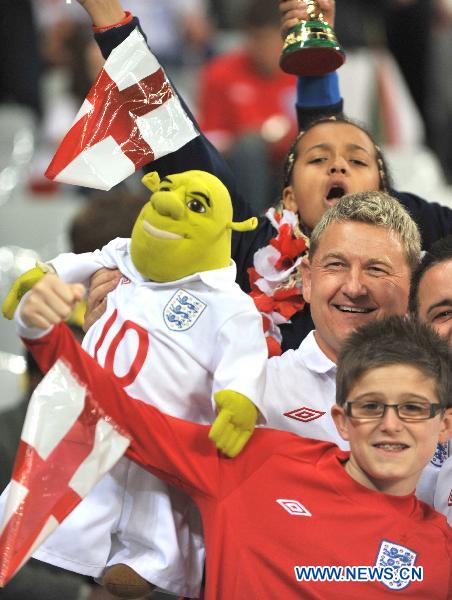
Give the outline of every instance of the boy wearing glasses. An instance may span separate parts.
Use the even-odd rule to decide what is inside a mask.
[[[330,443],[307,439],[281,431],[258,429],[244,452],[232,461],[218,454],[208,438],[208,427],[166,416],[154,408],[135,401],[134,411],[124,390],[77,346],[67,329],[61,324],[35,339],[24,340],[46,371],[58,359],[63,359],[112,418],[134,438],[126,454],[152,472],[191,495],[202,513],[206,548],[206,599],[257,598],[351,599],[387,599],[392,592],[401,598],[443,600],[451,597],[451,534],[444,517],[416,498],[413,492],[420,474],[438,444],[451,436],[452,358],[450,347],[427,326],[395,316],[372,322],[350,336],[338,356],[337,401],[331,413],[340,435],[351,444],[349,453]],[[24,323],[32,327],[38,306],[32,292],[19,309]],[[21,335],[30,338],[34,332],[22,328]],[[64,288],[66,300],[70,297],[71,286]]]

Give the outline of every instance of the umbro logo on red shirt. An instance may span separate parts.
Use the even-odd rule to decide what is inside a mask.
[[[448,499],[448,506],[452,506],[452,489],[451,489]]]
[[[309,517],[313,514],[303,506],[299,501],[291,499],[277,499],[276,502],[282,506],[288,513],[294,516],[305,516]]]
[[[300,408],[284,413],[284,416],[303,422],[307,422],[315,420],[326,414],[325,412],[320,411],[313,409],[309,407],[300,407]]]

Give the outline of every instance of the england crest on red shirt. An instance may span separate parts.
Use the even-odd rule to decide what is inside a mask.
[[[387,540],[382,540],[378,554],[375,562],[375,566],[380,567],[391,567],[393,574],[392,579],[383,579],[382,583],[391,589],[396,590],[400,590],[406,588],[410,583],[410,579],[403,577],[399,577],[399,570],[403,567],[414,567],[417,556],[417,553],[406,547]]]

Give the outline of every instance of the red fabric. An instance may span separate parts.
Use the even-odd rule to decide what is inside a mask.
[[[280,252],[281,256],[275,265],[275,268],[279,270],[286,270],[292,267],[296,259],[307,250],[306,241],[302,238],[296,238],[292,233],[291,227],[287,222],[279,227],[278,235],[270,240],[271,245]]]
[[[348,455],[332,444],[306,439],[282,431],[258,429],[242,453],[232,460],[219,456],[207,437],[208,427],[164,415],[155,408],[130,398],[112,377],[81,349],[66,326],[60,325],[42,339],[25,342],[40,364],[47,370],[59,356],[68,363],[81,381],[87,384],[93,396],[134,439],[127,454],[153,473],[189,493],[199,506],[203,520],[206,548],[206,600],[242,600],[246,598],[274,598],[314,600],[337,598],[352,600],[387,600],[393,590],[378,582],[323,582],[297,583],[294,573],[295,565],[374,565],[382,544],[388,542],[399,545],[416,554],[415,566],[424,566],[424,579],[394,593],[397,598],[411,600],[446,600],[451,597],[451,534],[444,518],[411,494],[403,497],[391,496],[369,490],[352,480],[342,466]],[[282,505],[290,503],[303,509],[294,514]]]
[[[244,133],[259,131],[263,123],[269,118],[276,115],[282,115],[288,118],[292,125],[290,130],[279,144],[281,148],[277,151],[278,159],[283,157],[297,131],[293,110],[295,99],[295,78],[278,69],[272,77],[266,77],[256,72],[245,51],[238,51],[218,57],[205,66],[200,74],[199,111],[199,120],[202,131],[216,143],[219,134],[231,140]]]
[[[268,296],[257,290],[253,290],[250,294],[254,301],[257,308],[260,312],[266,313],[277,312],[287,319],[290,319],[293,315],[304,307],[305,302],[298,290],[290,289],[285,290],[283,289],[275,292],[274,296]]]
[[[278,312],[287,319],[290,319],[293,315],[304,307],[305,302],[298,288],[283,288],[278,290],[271,296],[264,294],[255,283],[261,278],[254,267],[249,267],[247,271],[248,273],[252,291],[248,294],[253,298],[255,304],[260,313],[265,313]],[[269,329],[268,319],[266,324],[264,320],[264,331]],[[264,319],[266,315],[262,315]]]
[[[266,336],[265,339],[267,344],[268,356],[270,358],[275,356],[279,356],[282,354],[282,350],[280,345],[276,340],[276,339],[270,336]]]

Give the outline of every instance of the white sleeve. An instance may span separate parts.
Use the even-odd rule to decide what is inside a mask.
[[[435,454],[432,460],[428,462],[422,471],[416,486],[416,496],[448,517],[450,522],[452,519],[452,457],[450,454],[450,442],[448,443],[438,443]]]
[[[101,268],[117,268],[116,250],[124,245],[124,239],[118,238],[110,242],[100,250],[80,254],[70,253],[63,253],[48,262],[54,267],[58,276],[67,283],[82,283],[86,285],[91,275]]]
[[[449,525],[452,526],[452,455],[446,459],[439,470],[439,473],[434,494],[434,508],[439,512],[446,515]]]
[[[266,416],[261,409],[263,405],[262,401],[265,384],[265,376],[268,352],[262,326],[262,320],[259,312],[250,310],[241,312],[231,317],[223,324],[218,333],[214,344],[213,365],[214,380],[212,394],[220,390],[228,389],[241,393],[251,400],[258,408],[266,421]]]

